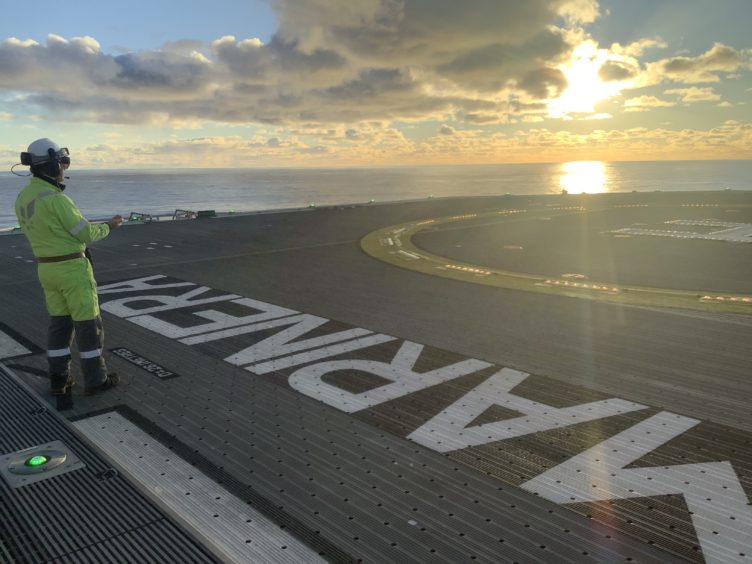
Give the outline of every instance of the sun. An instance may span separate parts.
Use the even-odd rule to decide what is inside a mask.
[[[624,86],[624,82],[603,82],[599,76],[599,69],[610,57],[607,49],[598,49],[596,42],[587,41],[582,43],[575,48],[569,61],[559,67],[567,79],[568,85],[560,97],[550,100],[548,104],[549,114],[554,117],[570,118],[572,114],[593,114],[597,103],[618,94]]]
[[[609,180],[606,165],[600,161],[576,161],[563,163],[560,167],[560,173],[559,182],[562,189],[568,193],[600,193],[608,191]]]

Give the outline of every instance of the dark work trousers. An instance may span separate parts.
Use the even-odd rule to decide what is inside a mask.
[[[74,322],[70,316],[51,316],[48,334],[48,364],[50,374],[68,374],[70,370],[71,356],[70,346],[75,332],[84,379],[84,385],[88,388],[97,386],[105,382],[107,373],[107,367],[103,356],[104,336],[102,321],[100,315],[91,320]]]

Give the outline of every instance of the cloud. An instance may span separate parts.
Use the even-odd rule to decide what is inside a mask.
[[[589,23],[594,21],[600,16],[599,5],[598,1],[588,0],[566,0],[559,8],[559,14],[566,18],[571,22],[580,23]]]
[[[609,50],[616,55],[630,57],[638,57],[643,55],[646,50],[651,49],[663,49],[668,46],[661,38],[644,38],[623,46],[618,43],[613,43]]]
[[[460,55],[497,44],[512,46],[520,46],[534,40],[562,15],[586,15],[587,10],[597,11],[597,2],[590,0],[528,0],[524,3],[513,0],[466,0],[460,3],[453,0],[364,0],[357,2],[346,0],[314,0],[303,2],[296,0],[272,0],[280,22],[279,35],[286,40],[299,42],[304,52],[327,46],[368,61],[380,64],[393,64],[397,55],[407,63],[431,66],[451,61],[455,54]]]
[[[554,130],[535,125],[535,116],[526,116],[519,120],[526,123],[520,130],[490,133],[484,127],[455,129],[453,135],[437,134],[421,140],[407,138],[401,131],[382,122],[365,122],[355,127],[336,126],[329,128],[303,127],[292,133],[288,129],[272,127],[249,135],[209,136],[201,135],[158,142],[133,144],[127,140],[111,139],[104,143],[94,142],[89,146],[70,147],[76,154],[75,167],[128,168],[191,166],[213,167],[394,165],[428,163],[558,162],[576,159],[627,160],[685,159],[690,155],[695,159],[745,159],[752,151],[752,123],[729,120],[708,129],[676,127],[608,129],[602,126],[607,122],[597,122],[599,127],[587,132]],[[0,145],[0,159],[9,165],[18,161],[18,148]]]
[[[270,0],[278,18],[278,30],[266,44],[257,38],[221,37],[209,44],[189,39],[166,43],[161,49],[109,54],[91,37],[48,36],[46,43],[10,38],[0,43],[0,91],[21,93],[15,104],[44,115],[48,119],[75,119],[93,122],[134,124],[215,122],[268,124],[335,123],[380,119],[444,119],[448,116],[468,116],[469,120],[506,121],[504,102],[512,97],[531,103],[558,95],[567,84],[558,67],[567,58],[583,33],[574,26],[595,20],[599,11],[597,0],[392,0]]]
[[[567,85],[567,80],[562,71],[558,69],[546,68],[539,68],[528,72],[518,83],[518,87],[538,99],[554,98],[558,96],[563,92]]]
[[[721,100],[721,96],[714,91],[713,88],[708,87],[706,88],[692,87],[688,88],[670,89],[665,91],[666,94],[672,94],[680,97],[680,101],[686,104],[708,101],[717,101]]]
[[[444,124],[440,127],[439,132],[439,134],[444,135],[453,135],[457,132],[456,131],[453,127]]]
[[[207,47],[203,41],[186,39],[176,41],[168,42],[163,45],[162,51],[178,55],[189,55],[194,52],[203,52]]]
[[[752,150],[752,123],[742,123],[729,121],[720,126],[705,130],[689,129],[674,130],[662,128],[597,129],[588,133],[580,133],[542,129],[520,130],[510,135],[500,133],[489,135],[482,131],[468,132],[448,138],[437,136],[416,145],[414,154],[426,155],[437,162],[498,162],[509,159],[519,162],[552,162],[575,159],[626,160],[683,159],[690,153],[696,158],[710,159],[743,158]],[[400,162],[401,158],[395,155],[395,162]]]
[[[636,112],[641,111],[646,111],[651,108],[666,107],[671,107],[677,104],[674,102],[661,99],[654,96],[644,95],[638,97],[627,99],[624,103],[624,107],[626,111]]]
[[[624,61],[610,60],[603,64],[600,68],[598,73],[601,80],[606,81],[625,81],[633,78],[639,74],[639,67]]]
[[[95,39],[88,37],[74,37],[69,41],[59,36],[50,34],[44,46],[34,41],[28,40],[23,41],[12,37],[0,43],[0,90],[19,91],[56,91],[67,90],[73,93],[79,93],[92,86],[106,84],[117,75],[117,67],[112,58],[101,53],[99,44]],[[65,76],[65,80],[58,80]]]
[[[167,52],[146,52],[116,56],[113,60],[117,67],[117,73],[104,85],[105,92],[117,95],[132,92],[140,99],[163,98],[175,99],[194,98],[196,93],[206,91],[207,83],[211,73],[209,65],[194,57],[177,55]]]
[[[0,121],[10,121],[12,118],[13,120],[13,115],[7,112],[0,112]]]
[[[664,81],[671,81],[689,84],[715,82],[720,82],[720,73],[732,73],[738,70],[750,61],[750,53],[746,51],[739,51],[729,46],[716,42],[707,52],[695,57],[679,56],[660,60],[647,65],[647,82],[651,84],[657,84]]]

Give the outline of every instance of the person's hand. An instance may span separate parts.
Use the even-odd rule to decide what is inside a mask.
[[[123,222],[123,217],[120,215],[116,215],[111,218],[107,223],[111,230],[115,229],[121,226]]]

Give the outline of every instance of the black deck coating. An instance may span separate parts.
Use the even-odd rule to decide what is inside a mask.
[[[362,328],[400,338],[396,341],[338,357],[389,362],[404,338],[427,346],[416,367],[418,373],[471,357],[532,374],[514,393],[558,408],[613,397],[646,404],[646,410],[442,454],[405,439],[409,433],[485,379],[492,368],[349,415],[289,388],[289,367],[259,376],[222,360],[262,336],[236,337],[189,347],[105,312],[107,347],[124,347],[180,375],[164,381],[112,355],[109,363],[124,376],[121,386],[99,397],[77,397],[70,418],[123,406],[210,465],[273,504],[285,517],[356,560],[389,561],[639,561],[703,560],[681,495],[559,506],[517,487],[540,472],[662,410],[703,420],[697,427],[652,452],[641,465],[730,460],[749,497],[751,488],[752,325],[749,316],[705,314],[630,307],[483,287],[400,270],[365,256],[357,241],[371,230],[407,221],[510,206],[546,204],[543,198],[504,197],[445,200],[257,215],[125,227],[92,248],[99,285],[156,274],[212,287],[216,294],[232,293],[333,320],[312,335]],[[28,341],[44,348],[46,315],[27,244],[21,236],[0,237],[0,280],[2,321]],[[47,380],[34,374],[46,365],[40,353],[14,359],[19,374],[46,398]],[[713,201],[720,196],[749,203],[749,197],[737,193],[645,195],[665,203]],[[344,372],[328,380],[355,392],[377,384]],[[198,321],[182,311],[155,313],[158,318],[185,326]],[[514,417],[518,414],[498,408],[480,415],[475,424]],[[451,237],[474,239],[474,230],[459,229]],[[193,308],[233,312],[231,307],[209,305]],[[102,303],[121,296],[102,295]]]

